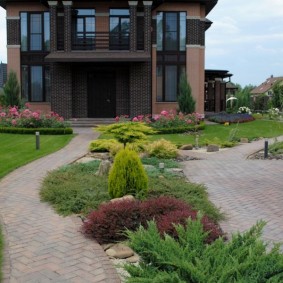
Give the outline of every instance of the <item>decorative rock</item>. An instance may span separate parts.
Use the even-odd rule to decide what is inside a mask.
[[[105,160],[109,159],[109,153],[107,152],[92,152],[88,154],[88,156],[101,160]]]
[[[128,258],[125,260],[129,263],[136,263],[140,261],[140,260],[139,256],[135,254],[135,255]]]
[[[111,165],[111,162],[108,160],[102,160],[99,166],[98,171],[94,174],[97,176],[103,176],[108,175]]]
[[[207,152],[215,152],[219,151],[219,146],[214,144],[211,144],[207,146]]]
[[[249,140],[246,138],[241,138],[240,141],[242,143],[249,143]]]
[[[193,149],[193,145],[191,144],[186,144],[188,145],[184,145],[180,147],[180,150],[192,150]]]
[[[132,257],[134,255],[134,251],[130,248],[122,244],[118,243],[119,244],[116,244],[106,251],[107,255],[110,256],[121,259]],[[110,254],[109,252],[110,250]]]
[[[82,164],[87,163],[88,163],[92,161],[97,160],[91,157],[84,157],[79,159],[75,162],[78,163],[84,163]]]
[[[111,248],[107,250],[106,249],[106,254],[110,257],[116,257],[117,252],[113,249]]]
[[[109,249],[114,245],[116,245],[114,243],[110,243],[108,244],[103,244],[101,245],[104,250],[105,251]]]
[[[130,195],[126,195],[120,198],[115,198],[110,200],[110,202],[124,201],[125,200],[134,201],[135,200],[134,196]]]
[[[144,169],[149,170],[154,170],[155,168],[155,166],[151,165],[147,165],[145,164],[143,165]]]

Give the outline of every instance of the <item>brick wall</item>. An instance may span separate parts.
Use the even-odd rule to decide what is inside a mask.
[[[18,19],[7,19],[7,45],[20,45],[20,20]]]
[[[51,64],[51,106],[52,110],[56,112],[62,116],[67,119],[72,117],[72,84],[71,65],[67,64],[59,64],[53,63],[55,64]]]
[[[126,69],[122,70],[119,70],[116,74],[116,115],[130,115],[130,104],[129,83],[129,71]]]
[[[130,68],[130,116],[133,117],[140,114],[151,114],[151,63],[133,63]]]
[[[200,19],[187,19],[186,23],[187,37],[187,44],[192,45],[199,45],[204,46],[205,42],[205,21]]]

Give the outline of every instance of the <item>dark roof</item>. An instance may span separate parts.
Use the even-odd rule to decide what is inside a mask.
[[[196,3],[200,3],[203,5],[205,5],[206,11],[206,15],[210,12],[217,3],[218,0],[175,0],[153,0],[153,8],[155,8],[161,4],[165,2],[181,2]],[[6,3],[9,2],[27,2],[27,0],[0,0],[0,7],[1,5],[4,9],[6,7]],[[28,0],[28,2],[37,2],[47,5],[47,1],[45,0]],[[95,2],[95,0],[84,0],[84,2]],[[112,0],[102,0],[105,2],[109,2],[114,1]],[[115,1],[120,1],[122,0],[113,0]]]
[[[230,71],[224,70],[205,70],[205,78],[206,82],[208,80],[214,80],[216,78],[223,78],[221,79],[228,78],[229,78],[234,75],[228,72]]]
[[[58,51],[60,52],[55,52],[51,53],[45,57],[45,62],[80,62],[145,62],[150,61],[150,53],[140,52],[118,51],[97,52],[87,51],[80,51],[62,52]]]
[[[251,94],[261,94],[265,93],[271,89],[278,81],[282,81],[283,79],[283,77],[276,77],[270,76],[272,77],[265,79],[267,80],[255,88],[251,91]]]

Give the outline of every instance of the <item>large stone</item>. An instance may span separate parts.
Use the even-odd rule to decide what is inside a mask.
[[[207,152],[215,152],[219,151],[219,146],[214,144],[211,144],[207,146]]]
[[[97,176],[107,176],[109,172],[111,166],[111,162],[108,160],[102,160],[99,166],[98,171],[94,174]]]
[[[242,143],[249,143],[249,142],[248,138],[241,138],[240,141]]]
[[[116,244],[106,251],[106,252],[108,255],[116,258],[123,259],[131,257],[134,255],[134,251],[130,248],[129,247],[124,245],[120,243]],[[110,255],[108,254],[110,253]],[[110,249],[110,252],[109,251]]]
[[[125,201],[126,200],[130,201],[134,201],[135,200],[134,196],[130,195],[126,195],[120,198],[115,198],[110,200],[110,202]]]
[[[180,150],[192,150],[193,149],[193,145],[191,144],[187,144],[182,146],[181,145]]]
[[[147,165],[145,164],[143,165],[144,169],[149,170],[154,170],[155,168],[155,166],[151,165]]]
[[[140,261],[140,260],[139,256],[135,254],[135,255],[128,258],[125,260],[129,263],[136,263]]]

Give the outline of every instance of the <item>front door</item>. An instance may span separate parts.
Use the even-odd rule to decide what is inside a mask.
[[[111,118],[115,117],[115,113],[116,105],[115,101],[116,99],[116,78],[114,72],[103,71],[101,72],[88,73],[88,117],[93,118]]]

